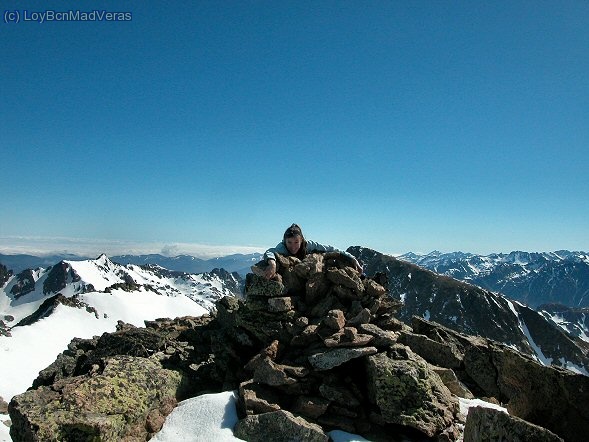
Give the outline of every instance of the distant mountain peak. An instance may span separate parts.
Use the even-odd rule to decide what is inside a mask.
[[[589,260],[586,252],[575,252],[561,250],[556,252],[535,252],[515,251],[505,254],[478,255],[460,252],[422,255],[410,253],[399,256],[400,259],[413,263],[438,273],[471,283],[489,290],[502,293],[511,299],[520,301],[535,308],[541,304],[557,302],[572,306],[589,306]]]
[[[123,265],[113,262],[105,253],[94,259],[76,261],[70,260],[63,260],[45,269],[23,271],[17,275],[8,276],[4,287],[0,288],[0,296],[6,296],[9,301],[0,303],[8,309],[0,311],[0,316],[7,315],[14,317],[15,323],[34,312],[49,298],[58,295],[68,298],[83,294],[96,292],[107,293],[118,291],[145,293],[147,291],[168,297],[186,297],[208,311],[212,309],[215,301],[224,296],[240,296],[243,281],[238,274],[218,270],[214,272],[195,274],[171,271],[155,264],[140,266],[132,264]]]

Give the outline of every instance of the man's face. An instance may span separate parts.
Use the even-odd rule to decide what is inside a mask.
[[[297,236],[286,238],[285,243],[286,247],[290,254],[295,255],[299,250],[302,244],[302,237],[299,235],[295,235]]]

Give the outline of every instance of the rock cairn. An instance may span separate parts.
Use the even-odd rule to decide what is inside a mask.
[[[305,440],[328,440],[322,429],[337,429],[392,440],[390,434],[415,433],[444,440],[454,440],[458,434],[454,424],[459,407],[456,399],[429,365],[407,347],[397,344],[400,331],[407,327],[394,317],[400,303],[387,296],[384,287],[372,279],[362,277],[343,256],[337,253],[310,254],[302,261],[296,258],[277,256],[278,279],[269,281],[254,274],[247,275],[245,289],[246,301],[239,325],[257,337],[266,346],[244,366],[250,378],[240,384],[239,389],[242,410],[245,416],[236,426],[235,435],[247,440],[275,439],[277,434],[268,434],[268,420],[273,416],[279,421],[295,415],[307,422]]]

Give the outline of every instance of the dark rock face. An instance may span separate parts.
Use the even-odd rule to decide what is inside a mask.
[[[15,300],[22,296],[35,290],[35,281],[32,270],[24,270],[16,276],[16,281],[9,292],[13,295]]]
[[[240,421],[234,430],[237,436],[249,440],[328,440],[326,430],[341,429],[379,441],[414,440],[455,441],[460,437],[457,395],[494,397],[507,404],[512,414],[537,425],[541,425],[570,442],[589,432],[589,417],[582,407],[589,398],[589,378],[540,365],[509,348],[483,338],[464,335],[434,323],[416,318],[412,328],[395,318],[400,306],[375,279],[364,279],[335,254],[309,255],[302,261],[278,256],[279,279],[271,282],[252,274],[247,277],[244,301],[230,296],[217,301],[215,314],[198,318],[160,319],[146,322],[145,329],[120,323],[116,332],[88,340],[74,339],[53,364],[42,371],[30,390],[13,398],[8,408],[13,422],[10,433],[14,441],[59,440],[144,440],[157,431],[177,401],[205,393],[238,389]],[[480,418],[475,427],[491,426],[496,429],[504,424],[490,415]],[[524,428],[515,425],[514,434],[527,434]]]
[[[43,285],[43,294],[53,293],[57,293],[66,287],[66,283],[69,279],[73,282],[79,281],[80,279],[71,266],[64,261],[62,261],[51,268]]]
[[[95,316],[97,314],[96,310],[85,303],[80,301],[77,295],[68,298],[60,294],[58,294],[45,300],[34,313],[24,318],[15,325],[18,326],[26,326],[34,323],[41,319],[49,316],[59,304],[61,304],[77,308],[84,308],[89,312],[94,312]]]
[[[5,265],[1,264],[0,265],[0,287],[3,287],[4,285],[12,275],[12,271],[8,269]]]

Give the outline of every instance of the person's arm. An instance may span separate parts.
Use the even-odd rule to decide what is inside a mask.
[[[278,244],[273,248],[268,249],[264,254],[264,259],[267,263],[270,260],[276,260],[275,253],[276,253],[287,256],[288,255],[288,251],[284,243],[282,242]]]
[[[264,275],[266,279],[270,279],[274,277],[276,273],[277,266],[276,261],[276,253],[284,255],[288,255],[288,251],[284,243],[280,242],[276,247],[268,249],[264,254],[264,259],[268,266],[265,269],[265,275]]]
[[[314,241],[307,241],[307,253],[318,252],[336,252],[341,254],[349,258],[354,265],[355,269],[362,273],[362,267],[354,256],[349,253],[345,251],[342,251],[334,247],[329,245],[325,245],[318,243]]]

